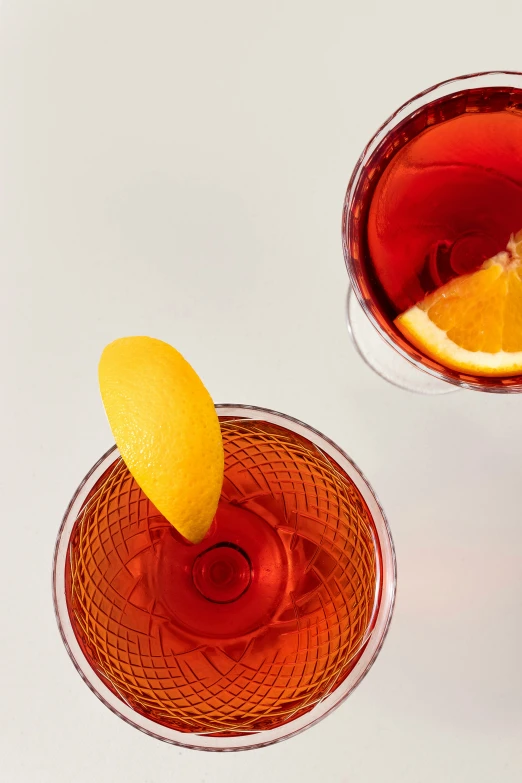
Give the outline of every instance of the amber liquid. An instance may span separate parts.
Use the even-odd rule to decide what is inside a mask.
[[[283,428],[259,421],[223,418],[221,424],[225,453],[225,479],[217,515],[206,539],[196,546],[183,540],[144,495],[119,458],[95,485],[76,521],[71,537],[66,570],[66,592],[69,614],[77,638],[90,665],[109,688],[143,716],[182,732],[229,735],[275,728],[308,711],[342,682],[356,664],[370,637],[380,599],[381,560],[373,520],[357,488],[339,466],[307,440]]]
[[[463,91],[426,105],[393,129],[370,159],[355,196],[350,220],[352,239],[350,250],[365,294],[375,304],[382,327],[400,342],[392,320],[434,290],[458,275],[477,270],[485,260],[505,250],[511,236],[522,230],[522,91],[508,88],[484,88]]]

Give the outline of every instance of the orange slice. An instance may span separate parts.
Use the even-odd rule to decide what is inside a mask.
[[[418,349],[441,364],[455,370],[481,376],[508,376],[522,374],[522,231],[508,243],[507,249],[485,262],[482,268],[476,272],[458,277],[435,291],[396,319],[395,324],[405,337]]]

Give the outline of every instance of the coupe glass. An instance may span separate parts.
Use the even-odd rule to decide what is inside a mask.
[[[225,449],[225,481],[216,517],[206,538],[197,546],[186,542],[152,505],[130,475],[114,445],[82,480],[65,514],[56,542],[53,586],[55,610],[62,639],[80,676],[99,699],[123,720],[151,736],[176,745],[211,751],[251,749],[284,740],[317,723],[341,704],[366,675],[382,647],[392,615],[396,585],[396,564],[393,544],[386,518],[369,484],[350,458],[326,436],[293,418],[265,409],[236,405],[217,405]]]
[[[392,133],[405,121],[422,115],[428,104],[448,96],[491,88],[522,90],[522,73],[497,71],[473,74],[445,81],[422,92],[401,106],[379,129],[365,148],[350,179],[343,207],[342,228],[343,251],[350,282],[347,303],[348,328],[358,352],[368,365],[383,378],[399,387],[426,394],[443,394],[462,388],[493,392],[517,392],[522,390],[522,378],[479,378],[445,368],[425,356],[407,341],[383,312],[374,294],[367,274],[368,264],[365,237],[364,209],[365,197],[372,186],[372,161],[376,161]],[[428,127],[433,120],[427,115],[424,127]],[[500,246],[496,252],[505,249]]]

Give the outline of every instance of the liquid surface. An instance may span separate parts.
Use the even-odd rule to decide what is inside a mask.
[[[372,181],[363,198],[364,227],[363,248],[367,274],[384,311],[392,318],[414,305],[426,294],[458,275],[478,269],[485,260],[506,249],[510,237],[522,228],[522,93],[516,90],[489,88],[462,92],[426,106],[391,132],[368,165],[367,177]]]
[[[207,537],[198,545],[187,544],[146,498],[119,458],[101,478],[88,498],[71,534],[66,577],[66,591],[70,617],[78,640],[91,666],[114,693],[148,718],[179,731],[228,735],[274,728],[306,712],[339,685],[356,663],[370,636],[378,606],[381,563],[373,521],[359,492],[344,472],[311,443],[281,427],[244,419],[221,419],[225,455],[225,479],[217,516]]]

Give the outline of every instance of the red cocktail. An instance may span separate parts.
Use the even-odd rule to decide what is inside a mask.
[[[391,617],[395,588],[395,563],[392,543],[385,518],[368,484],[343,452],[316,431],[280,414],[253,408],[218,406],[225,456],[225,478],[217,514],[206,539],[195,545],[187,543],[146,498],[114,448],[104,457],[82,484],[66,515],[57,544],[55,564],[55,603],[62,635],[77,668],[96,694],[126,721],[166,741],[207,749],[239,749],[267,744],[289,736],[316,722],[341,702],[363,677],[380,649]]]
[[[466,77],[437,85],[406,104],[380,129],[363,154],[349,185],[343,216],[343,239],[346,262],[354,292],[369,318],[382,337],[400,353],[433,377],[423,376],[429,387],[435,377],[455,384],[492,391],[520,390],[522,381],[521,375],[489,377],[487,371],[477,375],[448,365],[409,340],[400,332],[394,319],[452,280],[480,270],[486,261],[502,253],[509,253],[522,224],[522,75],[498,73]],[[471,349],[483,349],[479,339]],[[482,326],[477,317],[477,333]]]

